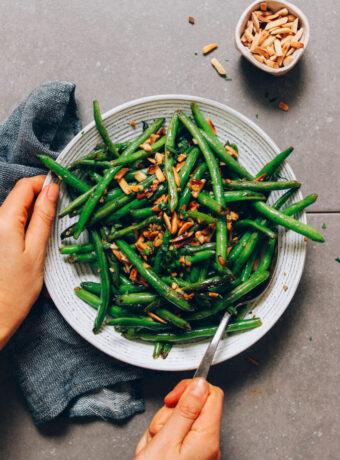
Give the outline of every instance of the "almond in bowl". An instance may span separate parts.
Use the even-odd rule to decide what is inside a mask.
[[[236,48],[240,51],[242,55],[255,65],[265,71],[274,75],[283,75],[293,68],[302,55],[307,45],[309,38],[309,27],[308,20],[298,8],[287,2],[270,1],[266,2],[254,2],[242,15],[236,28],[235,37]]]

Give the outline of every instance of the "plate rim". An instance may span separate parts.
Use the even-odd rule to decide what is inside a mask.
[[[232,115],[241,120],[261,136],[272,148],[277,154],[281,151],[278,146],[266,132],[254,122],[237,110],[217,101],[204,97],[179,94],[161,94],[139,98],[121,104],[109,110],[102,115],[102,119],[104,120],[121,111],[141,104],[167,100],[194,101],[215,107]],[[62,316],[72,329],[85,340],[99,350],[114,359],[117,359],[128,364],[150,370],[178,372],[197,369],[196,367],[186,364],[175,369],[171,367],[162,366],[160,369],[155,361],[155,366],[146,364],[137,364],[127,357],[121,358],[113,355],[102,349],[95,339],[95,335],[88,335],[76,324],[71,323],[65,312],[61,310],[52,298],[54,304]],[[306,259],[307,245],[303,245],[303,252],[300,256],[302,258],[296,278],[297,282],[296,289],[293,291],[289,290],[285,307],[280,313],[272,324],[264,324],[259,328],[260,334],[245,347],[238,351],[236,350],[226,358],[216,356],[212,364],[215,365],[228,360],[244,352],[260,340],[279,320],[290,304],[295,293],[299,286],[304,269]],[[69,142],[58,155],[57,160],[62,162],[71,148],[89,131],[95,126],[95,122],[91,121],[75,136]],[[51,172],[49,172],[44,182],[43,187],[50,183],[53,179]],[[295,178],[294,172],[289,163],[285,160],[285,166]],[[302,222],[307,223],[307,218],[304,210],[299,217]],[[46,280],[46,286],[49,291],[49,281]],[[298,192],[302,198],[302,193]]]

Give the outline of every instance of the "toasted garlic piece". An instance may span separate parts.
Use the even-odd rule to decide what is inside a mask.
[[[213,58],[211,61],[212,66],[213,66],[220,75],[225,76],[227,75],[227,73],[226,71],[220,63],[216,58]]]

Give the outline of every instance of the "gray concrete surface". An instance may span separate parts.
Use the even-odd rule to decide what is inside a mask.
[[[303,58],[291,73],[278,79],[265,75],[240,58],[233,45],[233,31],[238,18],[248,1],[154,0],[127,1],[91,0],[45,0],[17,1],[3,0],[0,5],[2,51],[0,89],[2,95],[0,119],[4,120],[37,83],[50,79],[64,79],[77,83],[76,94],[84,124],[91,120],[91,99],[98,98],[104,111],[131,99],[153,94],[174,93],[198,95],[220,101],[238,110],[260,125],[282,148],[292,144],[297,148],[290,161],[303,186],[303,193],[319,192],[319,200],[311,209],[308,221],[319,229],[326,224],[324,245],[309,243],[306,267],[301,283],[292,303],[275,327],[258,343],[245,353],[211,370],[210,380],[225,390],[225,407],[222,429],[223,459],[252,460],[339,459],[339,395],[339,334],[337,286],[340,274],[340,266],[334,259],[339,256],[340,197],[338,148],[339,144],[339,62],[335,45],[340,37],[335,17],[338,1],[331,0],[324,5],[315,0],[300,0],[295,2],[309,17],[311,24],[311,41]],[[0,354],[0,458],[6,460],[81,459],[132,459],[136,443],[162,401],[164,395],[185,373],[162,374],[148,372],[145,381],[146,412],[119,426],[101,421],[58,418],[55,422],[38,429],[33,424],[24,402],[11,376],[4,356]],[[202,46],[212,42],[220,43],[215,55],[224,64],[232,81],[220,79],[209,64],[209,58],[201,55]],[[276,107],[281,99],[290,106],[286,114]],[[187,21],[188,14],[194,16],[197,22],[192,27]],[[261,363],[257,368],[247,360],[248,355]],[[278,101],[270,103],[265,96],[266,91]]]

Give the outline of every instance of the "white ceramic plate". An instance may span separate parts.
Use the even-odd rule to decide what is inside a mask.
[[[55,220],[49,242],[45,274],[45,284],[55,304],[65,319],[82,337],[102,351],[113,357],[131,364],[151,369],[173,371],[196,369],[207,346],[207,342],[174,346],[166,360],[152,358],[153,344],[130,341],[124,338],[111,327],[106,327],[100,334],[94,335],[91,331],[96,311],[75,296],[73,289],[84,280],[98,280],[97,276],[84,264],[70,265],[64,261],[58,250],[61,243],[59,234],[74,221],[67,217]],[[240,152],[240,161],[253,175],[269,160],[273,158],[280,150],[267,134],[247,118],[231,108],[213,101],[197,97],[177,95],[162,95],[144,98],[124,104],[106,113],[103,117],[106,127],[114,142],[132,140],[141,132],[141,120],[151,121],[159,117],[166,117],[168,122],[174,110],[180,109],[190,113],[190,102],[195,99],[205,116],[213,121],[221,140],[229,140],[237,144]],[[270,285],[253,310],[263,320],[263,325],[258,328],[228,337],[221,342],[216,353],[214,364],[224,361],[243,351],[260,339],[276,322],[288,306],[297,288],[303,271],[306,249],[306,244],[303,237],[291,231],[287,232],[281,229],[279,234],[277,266]],[[65,165],[91,151],[100,140],[93,121],[72,140],[59,156],[58,161]],[[62,185],[57,212],[65,206],[69,200]],[[286,162],[281,175],[290,180],[296,179],[292,170]],[[136,121],[138,128],[134,129],[128,123],[132,120]],[[301,200],[302,196],[299,191],[293,201]],[[54,180],[50,173],[46,180],[46,184]],[[273,199],[277,199],[281,192],[272,193]],[[306,222],[306,217],[303,213],[299,218],[302,222]],[[80,241],[86,241],[87,235],[83,234]],[[282,286],[289,286],[286,291]]]

